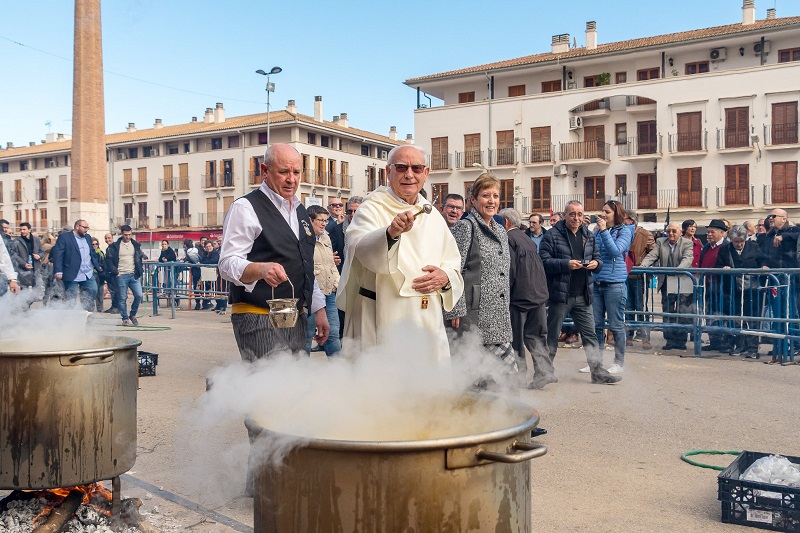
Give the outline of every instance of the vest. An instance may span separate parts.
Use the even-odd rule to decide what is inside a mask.
[[[708,245],[701,255],[700,268],[715,268],[717,260],[718,255],[722,244],[720,244],[715,247]]]
[[[256,239],[251,250],[246,257],[250,262],[276,262],[283,266],[294,288],[294,297],[298,299],[298,308],[305,306],[310,307],[314,282],[313,257],[315,238],[309,222],[307,210],[300,204],[295,212],[300,224],[300,239],[296,238],[283,216],[268,197],[257,188],[244,197],[251,203],[262,228],[262,232]],[[231,303],[243,302],[260,307],[267,308],[267,300],[273,299],[273,289],[262,279],[257,282],[252,292],[247,292],[244,287],[231,284]],[[274,298],[292,298],[292,289],[289,283],[284,282],[274,289]]]

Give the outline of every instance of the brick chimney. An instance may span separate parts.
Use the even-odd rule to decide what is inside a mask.
[[[135,125],[135,123],[131,122],[132,123],[128,123],[127,130],[125,130],[129,133],[131,133],[137,131]]]
[[[297,114],[297,109],[296,105],[295,100],[289,100],[286,109],[286,111],[292,114]]]
[[[323,122],[323,109],[322,96],[315,96],[314,107],[314,119],[319,122]]]
[[[214,121],[214,116],[212,108],[206,108],[204,115],[203,122],[207,124],[213,123]]]
[[[597,38],[596,21],[590,21],[586,23],[586,49],[593,50],[597,48]]]
[[[551,49],[553,53],[561,53],[569,51],[570,47],[570,34],[561,34],[552,36]]]
[[[774,8],[768,8],[767,11],[767,19],[775,19],[777,15],[776,13],[776,9]]]
[[[742,9],[743,17],[742,25],[750,25],[754,24],[755,20],[755,14],[756,10],[755,5],[755,0],[743,0],[743,5]]]
[[[154,125],[154,129],[159,129],[163,128],[163,124],[161,119],[157,118],[156,117]]]
[[[224,109],[223,104],[218,102],[214,110],[214,123],[221,123],[225,122],[225,113]]]
[[[398,138],[397,131],[397,127],[395,126],[391,126],[390,129],[389,134],[389,138],[396,141]]]
[[[341,112],[339,125],[347,128],[349,125],[347,113],[342,113]]]

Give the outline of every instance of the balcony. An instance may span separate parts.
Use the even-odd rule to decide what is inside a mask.
[[[626,98],[626,111],[629,113],[639,113],[652,112],[656,110],[656,101],[649,98],[629,95]]]
[[[452,155],[449,153],[441,153],[441,154],[428,155],[428,165],[432,171],[445,170],[452,170]]]
[[[220,188],[233,188],[235,185],[236,175],[232,172],[224,172],[219,175],[218,183],[220,183]]]
[[[571,194],[551,195],[551,205],[554,212],[563,211],[566,205],[569,201],[578,201],[582,203],[584,202],[584,194],[580,193]]]
[[[740,131],[742,130],[732,131],[717,129],[717,150],[733,150],[738,149],[743,150],[747,150],[752,147],[751,140],[751,135],[748,130]]]
[[[314,183],[315,173],[316,172],[312,169],[304,169],[302,172],[301,179],[301,183],[311,184]]]
[[[190,178],[187,176],[180,176],[177,178],[178,182],[177,187],[177,191],[189,191],[190,187]]]
[[[159,190],[162,192],[173,192],[177,190],[177,178],[171,178],[159,179]]]
[[[47,201],[48,197],[47,193],[47,189],[46,187],[42,188],[37,187],[35,191],[35,197],[37,202],[40,201]]]
[[[203,188],[207,189],[214,188],[219,188],[219,174],[202,174],[201,179],[203,186]]]
[[[120,194],[124,195],[147,194],[147,181],[125,181],[120,183]]]
[[[605,161],[610,161],[610,144],[599,141],[584,141],[582,142],[559,143],[560,161],[600,160]]]
[[[183,227],[187,227],[191,226],[191,217],[190,215],[188,216],[182,216],[178,218],[178,225]]]
[[[594,100],[572,109],[570,112],[574,114],[584,114],[590,112],[601,111],[605,113],[610,112],[610,98],[604,98],[602,99]],[[593,116],[599,113],[591,113]]]
[[[618,156],[622,158],[657,159],[660,155],[662,151],[662,135],[658,135],[656,140],[642,139],[634,137],[630,137],[626,139],[626,144],[618,144]]]
[[[482,167],[485,159],[481,150],[468,150],[470,151],[459,152],[455,152],[456,164],[456,169],[470,169],[477,165]]]
[[[117,227],[124,225],[130,225],[132,229],[136,230],[143,229],[149,229],[149,221],[148,217],[140,218],[134,218],[116,217],[116,223]]]
[[[544,144],[540,145],[522,146],[521,162],[524,164],[535,164],[540,163],[549,164],[554,161],[553,155],[555,154],[555,146],[550,144]]]
[[[22,203],[22,196],[23,198],[22,190],[14,190],[12,194],[12,202],[15,203]]]
[[[629,191],[621,192],[615,199],[622,204],[626,211],[636,210],[639,208],[638,203],[638,197],[637,193],[634,189],[633,191]]]
[[[516,151],[514,147],[506,147],[493,149],[489,149],[488,152],[489,159],[488,166],[497,166],[512,165],[516,164]]]
[[[255,171],[250,171],[248,175],[248,181],[249,185],[254,186],[260,186],[263,180],[263,175],[260,170]]]
[[[223,225],[224,217],[224,213],[210,212],[212,213],[198,213],[198,225],[204,227],[220,227]]]
[[[706,129],[701,131],[685,132],[681,132],[673,134],[669,134],[668,141],[668,149],[671,154],[682,153],[690,153],[695,156],[698,152],[707,152],[707,141],[708,133]]]
[[[782,206],[786,204],[798,204],[797,182],[788,184],[791,186],[774,188],[772,185],[763,185],[763,201],[764,205],[773,205]]]
[[[752,185],[749,187],[734,189],[726,189],[726,187],[716,187],[716,201],[718,207],[748,207],[754,205],[754,186]]]
[[[798,140],[798,123],[790,123],[788,124],[773,124],[764,126],[764,145],[767,147],[776,147],[797,148]]]
[[[68,200],[69,198],[68,191],[68,187],[65,186],[55,187],[56,195],[56,199],[59,200]]]
[[[680,191],[676,189],[664,190],[658,190],[656,194],[642,194],[640,191],[637,197],[637,209],[657,209],[703,207],[708,207],[707,197],[708,189],[704,188],[699,190],[689,191]],[[628,194],[635,194],[629,191]]]

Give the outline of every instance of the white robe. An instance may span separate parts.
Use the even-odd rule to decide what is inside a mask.
[[[463,280],[460,272],[461,258],[457,245],[444,219],[437,210],[418,216],[411,230],[402,234],[397,243],[389,250],[386,231],[395,216],[404,211],[418,212],[427,201],[420,195],[415,206],[400,201],[388,192],[387,187],[380,187],[370,194],[360,206],[347,230],[347,242],[340,286],[336,299],[337,307],[345,311],[345,323],[343,349],[349,354],[383,346],[405,335],[408,340],[417,340],[412,349],[423,350],[435,361],[448,362],[450,355],[447,337],[443,322],[442,309],[450,311],[463,293]],[[427,274],[421,269],[427,265],[437,266],[447,274],[451,285],[450,289],[429,294],[427,308],[423,310],[423,295],[411,288],[414,279]],[[376,292],[376,300],[360,295],[359,287]]]

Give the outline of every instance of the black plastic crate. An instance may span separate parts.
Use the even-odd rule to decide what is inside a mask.
[[[800,532],[800,487],[795,487],[743,480],[739,479],[746,469],[758,459],[773,454],[757,452],[743,451],[731,465],[718,476],[718,498],[721,502],[722,514],[721,518],[722,522],[786,532]],[[800,457],[785,456],[791,463],[800,464]]]
[[[158,363],[158,354],[145,351],[138,351],[139,377],[148,376],[156,376],[156,367]]]

